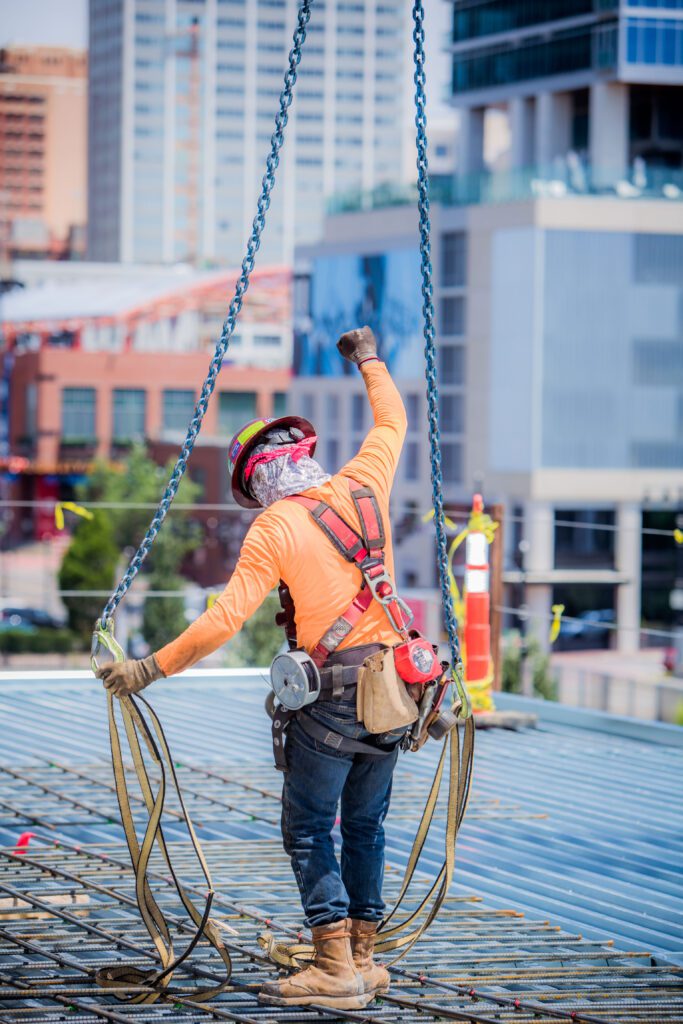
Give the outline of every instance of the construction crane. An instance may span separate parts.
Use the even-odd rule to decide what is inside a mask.
[[[184,155],[185,180],[175,183],[175,196],[182,195],[187,199],[187,216],[184,228],[176,231],[174,241],[180,240],[184,243],[185,251],[180,258],[195,263],[199,252],[199,217],[201,122],[200,18],[194,16],[188,25],[166,35],[165,59],[175,61],[181,58],[188,61],[189,69],[187,93],[176,90],[176,111],[187,110],[187,134],[177,132],[176,145],[176,155]]]

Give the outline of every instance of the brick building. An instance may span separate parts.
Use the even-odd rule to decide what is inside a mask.
[[[16,540],[44,537],[53,531],[53,502],[73,498],[75,485],[87,475],[97,457],[120,463],[133,443],[142,441],[160,464],[178,453],[205,377],[235,273],[208,274],[165,268],[147,276],[129,268],[105,288],[99,282],[26,289],[4,296],[2,328],[6,339],[5,378],[9,383],[7,418],[8,451],[0,461],[0,473],[13,498],[46,502],[45,506],[11,524],[11,536]],[[229,500],[227,449],[232,434],[249,418],[283,414],[290,377],[291,325],[288,271],[267,268],[255,272],[244,310],[222,368],[189,469],[190,476],[202,486],[201,503],[219,503]]]

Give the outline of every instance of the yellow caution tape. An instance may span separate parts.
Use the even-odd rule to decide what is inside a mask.
[[[493,698],[493,688],[494,676],[493,663],[491,662],[488,675],[483,679],[475,681],[471,680],[467,680],[467,689],[470,695],[474,714],[496,710]]]
[[[552,606],[553,619],[550,626],[549,635],[549,642],[552,646],[559,636],[561,625],[561,618],[565,610],[565,606],[561,604],[556,604]]]
[[[54,516],[55,514],[55,523],[58,530],[63,530],[65,526],[64,511],[70,511],[81,517],[89,520],[93,520],[93,513],[89,510],[71,501],[59,502],[55,505]]]
[[[444,515],[444,522],[447,528],[448,529],[453,531],[457,529],[457,524],[447,516]],[[422,522],[426,523],[430,521],[434,518],[434,509],[432,508],[429,512],[425,513],[422,517]]]
[[[680,545],[683,544],[683,530],[677,528],[673,532],[673,536],[676,543]]]

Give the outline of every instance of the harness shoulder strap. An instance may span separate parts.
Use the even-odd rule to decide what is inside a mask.
[[[386,541],[383,521],[375,493],[372,489],[349,479],[351,495],[360,520],[361,535],[343,519],[341,515],[325,502],[301,495],[292,495],[287,500],[295,501],[308,509],[311,516],[346,561],[360,563],[369,557],[382,559]]]
[[[398,633],[403,633],[412,622],[412,613],[396,594],[394,584],[389,579],[384,564],[384,546],[386,541],[382,517],[374,490],[349,479],[349,487],[360,520],[362,536],[346,522],[340,514],[324,502],[301,495],[293,495],[288,498],[307,508],[311,516],[342,556],[348,561],[356,564],[363,577],[361,589],[347,609],[333,622],[310,655],[319,669],[329,656],[358,624],[374,599],[383,605],[393,627]]]

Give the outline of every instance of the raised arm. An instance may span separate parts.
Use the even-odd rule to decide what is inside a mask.
[[[377,359],[375,340],[369,328],[363,328],[343,336],[338,346],[342,355],[358,363],[367,391],[374,422],[364,441],[358,454],[342,468],[341,474],[372,486],[388,499],[407,428],[407,419],[402,399],[384,363]],[[345,343],[345,339],[351,339],[351,343]],[[352,347],[353,340],[357,341],[356,346]]]

